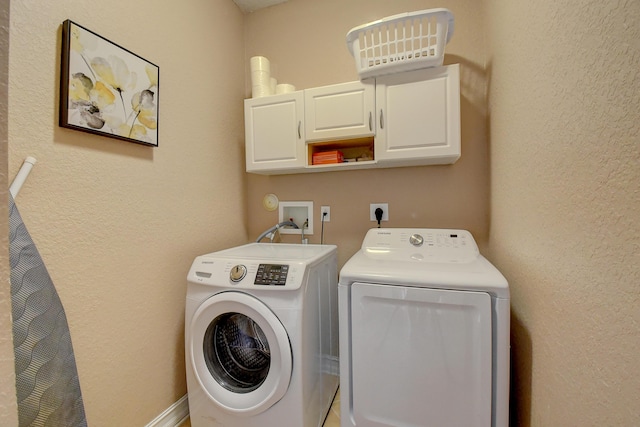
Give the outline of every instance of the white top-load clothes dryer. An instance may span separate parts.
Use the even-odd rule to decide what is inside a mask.
[[[253,243],[196,257],[188,274],[185,316],[186,375],[191,426],[258,427],[279,427],[284,425],[311,427],[321,427],[338,387],[339,377],[338,354],[337,247],[332,245],[310,245]]]
[[[475,241],[469,231],[442,229],[375,228],[368,231],[360,249],[341,269],[338,286],[340,331],[341,427],[421,426],[454,427],[508,427],[510,333],[510,305],[508,283],[501,273],[480,254]]]

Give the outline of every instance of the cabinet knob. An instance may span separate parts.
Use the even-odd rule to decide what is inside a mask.
[[[372,112],[370,112],[369,117],[369,130],[372,131]]]
[[[381,108],[380,113],[380,128],[383,129],[384,127],[384,122],[383,111]]]
[[[301,138],[301,121],[299,121],[298,126],[298,136],[300,140]]]

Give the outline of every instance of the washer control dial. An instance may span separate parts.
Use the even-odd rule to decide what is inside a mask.
[[[410,236],[409,241],[412,245],[417,247],[422,246],[422,245],[424,242],[424,237],[419,234],[415,233]]]
[[[233,267],[230,271],[230,280],[233,282],[238,282],[240,281],[246,276],[247,270],[246,266],[242,265],[243,264],[238,264]]]

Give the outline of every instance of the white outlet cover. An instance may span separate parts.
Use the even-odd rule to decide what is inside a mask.
[[[320,220],[326,222],[330,222],[331,218],[330,206],[321,206],[320,213]],[[326,211],[327,215],[323,215]]]
[[[389,221],[389,212],[388,203],[371,203],[370,206],[370,221],[374,221],[377,222],[375,211],[379,206],[383,211],[382,221]]]

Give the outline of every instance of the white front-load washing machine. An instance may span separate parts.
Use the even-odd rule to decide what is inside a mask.
[[[510,305],[508,283],[501,273],[481,255],[471,234],[465,230],[377,228],[368,231],[360,249],[341,269],[338,283],[339,294],[341,402],[341,426],[376,427],[386,426],[401,427],[435,426],[440,427],[508,427]]]
[[[334,245],[312,245],[251,243],[246,245],[200,256],[195,259],[188,274],[185,320],[186,373],[191,426],[260,427],[278,427],[282,426],[309,427],[322,426],[339,384],[337,281],[337,251]]]

